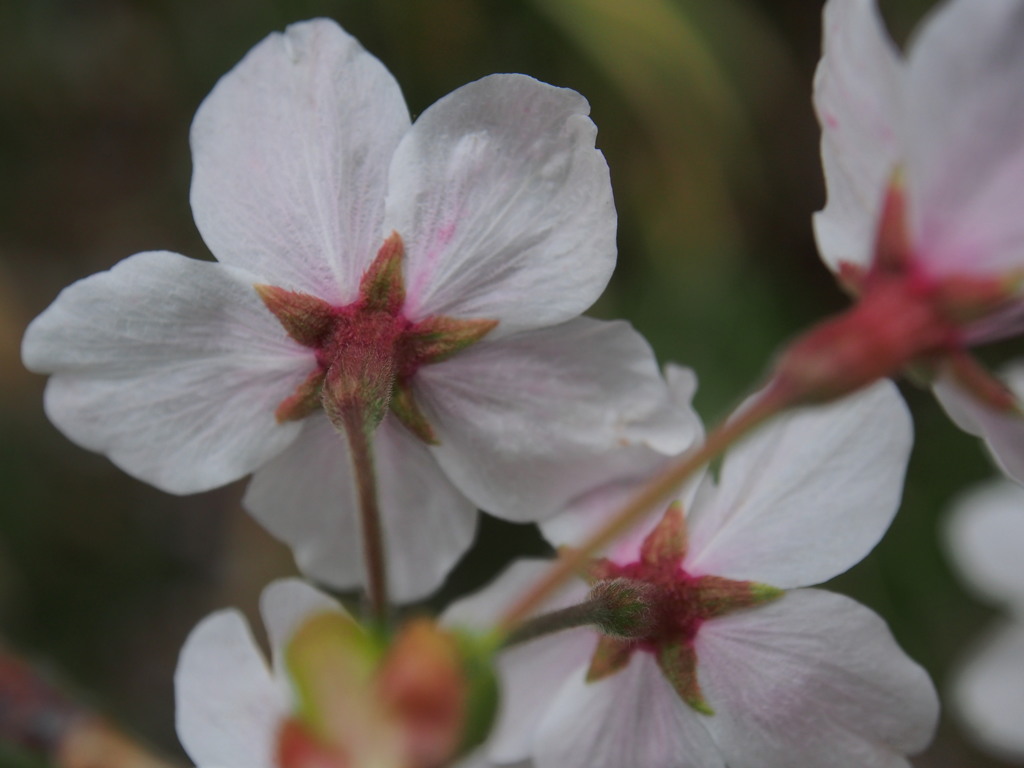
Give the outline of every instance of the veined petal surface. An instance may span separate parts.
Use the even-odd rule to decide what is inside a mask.
[[[354,300],[361,276],[387,235],[382,226],[388,167],[396,147],[411,123],[399,86],[384,66],[332,20],[320,19],[292,25],[285,32],[269,35],[220,81],[198,109],[191,131],[194,171],[190,198],[196,223],[209,248],[220,261],[249,269],[266,283],[314,295],[336,305]]]
[[[276,319],[266,310],[253,287],[253,277],[244,271],[165,252],[149,252],[136,255],[68,287],[27,329],[21,349],[25,365],[33,371],[52,374],[46,389],[45,403],[48,416],[68,437],[83,447],[105,454],[128,473],[171,493],[191,493],[210,489],[240,478],[286,448],[300,430],[298,424],[276,422],[275,409],[315,367],[313,356],[287,338]]]
[[[846,597],[819,590],[794,590],[773,603],[711,620],[703,624],[696,640],[699,678],[706,698],[716,714],[704,720],[730,768],[792,768],[796,766],[828,766],[832,768],[907,768],[905,755],[925,748],[937,724],[939,701],[927,674],[898,647],[881,617]]]
[[[689,517],[690,548],[683,567],[693,575],[709,574],[739,580],[752,580],[783,588],[815,584],[839,574],[861,560],[882,538],[898,508],[913,436],[909,413],[895,386],[887,379],[833,404],[800,409],[780,416],[731,449],[724,460],[717,489],[700,500]]]
[[[514,521],[537,520],[555,513],[570,499],[606,480],[599,458],[609,451],[631,445],[647,445],[672,454],[693,443],[692,424],[673,406],[648,344],[626,323],[579,318],[561,325],[477,344],[444,363],[421,367],[415,382],[415,393],[440,440],[431,450],[455,484],[484,510]]]
[[[585,668],[578,669],[547,708],[546,715],[537,734],[534,752],[536,768],[622,768],[627,765],[648,768],[725,768],[725,763],[707,729],[707,719],[685,705],[664,678],[652,655],[642,652],[633,654],[627,666],[612,676],[588,684],[585,679]]]
[[[585,99],[576,92],[544,84],[524,75],[493,75],[461,87],[431,106],[419,117],[398,148],[390,172],[385,229],[399,232],[407,246],[407,313],[414,321],[431,314],[499,320],[490,338],[567,321],[589,307],[604,288],[614,266],[616,222],[607,165],[602,154],[594,148],[596,131]]]
[[[347,440],[319,413],[304,420],[302,432],[289,449],[255,473],[242,504],[273,534],[292,546],[301,571],[337,588],[351,588],[364,582],[365,572],[359,524],[359,511]],[[374,434],[373,445],[385,549],[388,565],[389,587],[395,600],[404,602],[424,597],[436,589],[472,541],[476,524],[476,508],[449,482],[426,447],[391,416],[387,416]]]

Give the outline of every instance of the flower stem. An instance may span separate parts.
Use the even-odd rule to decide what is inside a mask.
[[[367,592],[372,618],[381,623],[386,622],[388,611],[388,594],[385,550],[382,531],[372,448],[372,427],[359,408],[344,408],[342,418],[350,449],[353,470],[356,482],[360,516],[360,526],[364,559],[367,572]]]
[[[546,635],[563,630],[594,624],[597,620],[597,613],[605,611],[604,601],[597,599],[591,599],[582,603],[532,617],[516,625],[505,637],[501,644],[502,649],[525,643]]]
[[[525,619],[502,640],[502,648],[523,643],[551,633],[582,626],[592,625],[604,634],[620,638],[641,638],[647,636],[655,627],[652,606],[653,590],[648,583],[627,578],[619,577],[596,582],[586,599],[581,603]]]
[[[541,604],[574,575],[581,571],[587,561],[627,531],[660,502],[664,501],[700,468],[717,457],[731,445],[768,419],[792,405],[794,396],[791,390],[776,379],[747,407],[712,431],[700,447],[684,455],[656,476],[643,487],[580,547],[564,551],[542,578],[515,603],[499,620],[498,627],[500,632],[514,633]]]

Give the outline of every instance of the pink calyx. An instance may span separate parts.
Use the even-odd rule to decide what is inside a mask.
[[[604,558],[592,561],[586,575],[595,585],[615,579],[625,579],[644,584],[648,611],[646,634],[629,638],[602,635],[588,669],[587,680],[594,681],[614,673],[625,667],[633,653],[639,651],[652,654],[664,674],[683,701],[698,711],[707,714],[714,713],[701,692],[696,673],[697,656],[694,643],[701,627],[706,621],[735,611],[754,607],[778,598],[783,594],[781,590],[757,582],[739,581],[711,575],[692,576],[682,566],[686,553],[686,524],[681,505],[677,502],[670,506],[660,522],[643,541],[638,560],[623,565]]]
[[[840,264],[839,281],[858,300],[849,310],[814,327],[790,344],[777,361],[773,384],[786,393],[790,404],[827,402],[850,393],[877,380],[911,369],[931,369],[938,363],[965,354],[971,324],[1004,311],[1018,299],[1011,281],[970,275],[936,275],[929,272],[927,260],[916,255],[907,230],[906,200],[899,173],[894,175],[886,192],[871,268],[866,270],[848,263]],[[982,385],[975,375],[979,396],[987,403],[997,387],[988,383]],[[1004,399],[998,398],[990,404],[997,405]]]
[[[357,300],[338,307],[314,296],[269,285],[255,285],[256,292],[293,340],[314,351],[317,368],[293,393],[282,401],[274,414],[279,422],[302,419],[321,407],[339,430],[354,421],[375,428],[389,410],[425,443],[437,443],[436,434],[414,400],[411,381],[420,366],[440,362],[483,338],[499,323],[495,320],[431,316],[415,322],[404,316],[405,294],[402,266],[404,247],[401,237],[392,232],[361,279]]]

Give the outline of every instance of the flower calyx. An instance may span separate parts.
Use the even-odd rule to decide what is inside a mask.
[[[339,307],[309,294],[263,284],[253,286],[267,308],[275,315],[290,338],[315,352],[317,367],[277,408],[275,415],[279,422],[303,419],[321,407],[336,428],[346,429],[357,423],[372,432],[389,411],[420,439],[429,444],[437,443],[436,434],[414,398],[413,377],[420,366],[441,362],[485,337],[499,322],[491,319],[464,319],[438,315],[412,321],[404,315],[406,296],[403,273],[404,245],[399,233],[390,234],[361,278],[357,300]]]
[[[592,589],[614,589],[615,583],[643,584],[644,632],[625,636],[603,631],[587,672],[587,682],[600,680],[624,668],[635,652],[651,653],[681,699],[696,711],[709,715],[714,712],[703,696],[697,677],[697,655],[694,643],[703,622],[735,611],[755,607],[781,597],[783,591],[760,583],[733,580],[711,575],[692,576],[682,566],[686,554],[687,538],[685,517],[680,503],[676,502],[668,508],[661,520],[642,542],[638,560],[623,565],[607,559],[593,560],[587,576],[593,583]]]
[[[868,270],[844,261],[839,267],[839,282],[857,301],[849,311],[821,323],[793,342],[776,362],[774,381],[792,405],[832,401],[881,378],[930,365],[965,351],[971,325],[1012,309],[1018,302],[1017,280],[964,275],[931,275],[924,260],[916,254],[907,229],[907,203],[901,173],[895,171],[885,193],[872,262]],[[993,389],[987,385],[978,390],[988,403],[999,408],[1000,397],[990,402],[984,393]]]

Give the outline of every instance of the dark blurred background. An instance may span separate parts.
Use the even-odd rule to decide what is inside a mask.
[[[172,671],[183,637],[209,610],[235,603],[251,613],[264,583],[295,570],[289,553],[240,511],[240,485],[188,498],[169,497],[120,473],[106,459],[76,448],[47,422],[40,403],[44,380],[23,370],[18,351],[24,327],[65,285],[139,251],[161,249],[209,258],[190,217],[188,129],[194,110],[214,84],[256,41],[294,21],[325,14],[339,21],[390,68],[400,82],[414,115],[455,87],[491,72],[523,72],[587,95],[611,171],[619,214],[619,268],[609,290],[592,312],[601,317],[627,317],[652,341],[662,360],[693,365],[701,379],[697,405],[707,421],[718,419],[755,384],[777,346],[807,324],[846,304],[815,252],[809,216],[824,203],[810,86],[819,51],[819,0],[231,0],[4,0],[0,10],[0,638],[41,663],[79,695],[171,755],[179,755],[173,729]],[[903,508],[888,536],[867,560],[832,584],[884,614],[904,648],[930,670],[941,690],[973,637],[995,612],[970,600],[948,568],[939,539],[941,521],[952,495],[993,472],[976,441],[956,432],[927,395],[907,390],[918,432]],[[435,605],[486,580],[516,553],[544,551],[533,529],[486,521],[478,542]],[[973,750],[948,715],[934,745],[915,766],[1001,766]],[[883,0],[883,10],[900,42],[932,3],[928,0]],[[0,766],[33,764],[0,747]],[[1015,352],[996,349],[993,362]]]

